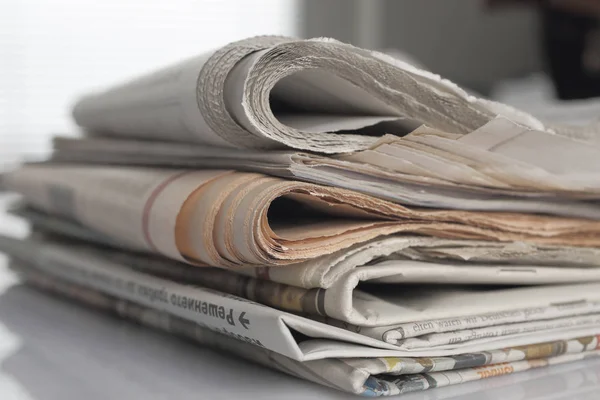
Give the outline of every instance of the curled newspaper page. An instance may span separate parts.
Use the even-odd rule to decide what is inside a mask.
[[[463,240],[450,240],[420,237],[390,237],[355,246],[339,252],[282,268],[274,267],[243,268],[234,272],[212,268],[200,268],[146,253],[133,253],[117,249],[119,245],[73,222],[30,210],[21,210],[19,214],[31,222],[40,241],[31,242],[32,246],[51,245],[131,267],[136,270],[184,282],[196,284],[249,299],[282,310],[304,314],[329,321],[335,325],[387,341],[412,337],[410,324],[390,326],[410,319],[421,320],[440,317],[442,322],[433,322],[427,332],[423,324],[414,332],[441,333],[454,329],[467,330],[497,324],[516,323],[582,315],[600,312],[600,307],[595,297],[580,296],[583,292],[596,291],[596,285],[568,285],[546,288],[499,289],[446,287],[441,284],[535,285],[597,281],[599,259],[596,249],[580,248],[538,247],[515,243],[508,244]],[[426,296],[437,311],[429,311],[416,314],[406,306],[419,296]],[[521,309],[505,313],[505,303],[496,303],[495,298],[517,299]],[[457,308],[464,312],[482,313],[480,317],[455,320],[442,318],[456,315]],[[479,262],[456,264],[454,256],[462,252],[464,258],[477,253]],[[535,301],[551,297],[553,301],[542,306]],[[14,240],[0,238],[8,248]],[[385,327],[372,329],[360,328],[355,325]],[[94,247],[90,242],[112,247]],[[475,305],[483,305],[483,310],[474,310]],[[455,301],[461,301],[462,305],[455,307]],[[538,328],[527,325],[524,330]],[[402,284],[422,284],[417,287]],[[488,336],[497,335],[486,330]],[[436,262],[414,261],[422,259]],[[449,257],[443,257],[449,249]]]
[[[407,205],[457,209],[529,212],[600,219],[600,208],[595,201],[600,195],[600,182],[595,173],[600,167],[600,151],[589,145],[545,132],[528,130],[505,119],[497,118],[480,128],[459,138],[423,126],[403,137],[387,135],[379,139],[370,148],[350,154],[329,156],[288,151],[273,151],[219,148],[195,144],[117,139],[105,137],[67,138],[55,138],[52,161],[60,163],[138,165],[191,168],[232,168],[349,189]]]
[[[596,267],[600,267],[600,250],[593,248],[558,246],[543,246],[517,242],[510,243],[470,240],[451,240],[419,236],[402,235],[380,238],[313,259],[289,265],[285,268],[271,267],[250,267],[237,269],[236,273],[307,289],[317,288],[328,289],[342,279],[348,280],[357,278],[360,282],[383,283],[433,283],[496,284],[529,285],[556,283],[583,282],[595,279],[598,275]],[[52,234],[57,233],[75,240],[104,245],[117,249],[123,249],[122,244],[106,236],[93,231],[74,221],[55,216],[27,207],[17,206],[10,212],[31,222],[35,232]],[[181,271],[182,264],[158,256],[115,251],[106,253],[116,257],[127,258],[127,264],[140,265],[158,270]],[[186,269],[182,274],[203,274],[202,269]],[[218,270],[221,274],[230,275],[222,270]]]
[[[297,40],[281,37],[258,37],[236,42],[100,93],[86,95],[73,107],[74,120],[87,131],[125,136],[193,142],[222,147],[263,148],[278,148],[289,147],[326,153],[355,151],[369,147],[376,139],[372,134],[392,131],[402,134],[421,123],[450,132],[467,133],[486,123],[498,114],[485,103],[471,96],[453,84],[404,62],[329,39]],[[539,128],[543,125],[533,118],[507,108],[512,117]],[[359,134],[360,129],[367,127],[370,134]]]
[[[7,188],[22,194],[27,202],[45,211],[70,218],[133,249],[152,251],[179,260],[202,265],[233,268],[292,264],[324,255],[387,235],[398,233],[415,233],[445,238],[475,239],[497,241],[521,241],[538,244],[596,247],[600,244],[600,221],[522,214],[410,208],[347,190],[270,177],[259,174],[219,170],[175,170],[89,166],[29,165],[7,174],[3,180]]]
[[[419,236],[402,235],[382,238],[355,245],[331,254],[286,266],[286,268],[258,267],[239,268],[236,273],[308,289],[315,288],[329,288],[341,279],[357,276],[359,280],[379,283],[430,282],[456,283],[529,285],[553,283],[587,281],[598,275],[595,267],[600,266],[600,252],[594,248],[559,246],[543,246],[517,242],[506,243],[489,241],[465,240],[451,240]],[[22,205],[12,208],[11,213],[31,223],[35,232],[50,234],[56,233],[78,241],[104,245],[117,249],[124,248],[121,243],[83,226],[75,221],[55,216]],[[155,264],[157,269],[180,268],[176,265],[183,265],[158,256],[117,251],[106,253],[118,257],[127,257],[129,263],[142,263],[148,268]],[[169,268],[160,267],[164,263],[168,263]],[[202,270],[192,269],[201,274]]]
[[[460,135],[472,132],[498,116],[503,116],[523,127],[540,131],[557,131],[567,142],[569,138],[597,146],[597,141],[588,138],[598,131],[598,127],[587,127],[578,135],[573,127],[546,126],[531,115],[503,104],[476,98],[446,79],[384,54],[359,48],[331,39],[298,40],[284,37],[264,36],[238,41],[104,91],[83,96],[72,109],[75,121],[88,132],[130,137],[201,143],[212,146],[246,148],[291,148],[327,153],[346,153],[369,148],[377,138],[385,133],[403,135],[422,124],[446,132]]]

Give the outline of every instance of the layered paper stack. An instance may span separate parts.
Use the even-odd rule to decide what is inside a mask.
[[[27,165],[3,175],[2,186],[23,196],[11,211],[31,222],[33,234],[24,240],[0,236],[0,249],[11,256],[11,266],[25,282],[76,301],[158,328],[327,386],[367,396],[392,395],[457,384],[600,355],[600,132],[594,127],[580,129],[550,125],[507,106],[471,96],[449,81],[386,56],[328,39],[302,40],[261,36],[236,43],[77,101],[72,116],[86,134],[78,139],[56,137],[50,161]]]

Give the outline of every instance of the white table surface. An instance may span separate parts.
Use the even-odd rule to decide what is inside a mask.
[[[143,399],[147,400],[162,399],[354,399],[358,397],[333,390],[236,359],[186,341],[41,293],[20,284],[6,268],[6,259],[0,255],[0,400]],[[600,400],[600,360],[588,360],[567,364],[397,397],[404,400],[452,399],[457,400],[534,400],[541,399]],[[0,233],[26,234],[26,227],[13,218],[0,214]],[[7,201],[0,196],[0,206]]]

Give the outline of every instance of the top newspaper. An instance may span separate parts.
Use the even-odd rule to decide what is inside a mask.
[[[234,43],[108,90],[85,96],[76,103],[73,112],[74,120],[91,135],[84,139],[57,139],[54,160],[238,169],[346,188],[409,205],[457,209],[535,212],[600,219],[600,210],[594,202],[600,195],[600,181],[596,172],[600,166],[600,145],[597,127],[575,128],[549,125],[511,107],[472,96],[447,80],[380,53],[361,49],[329,39],[297,40],[280,37],[257,37]]]

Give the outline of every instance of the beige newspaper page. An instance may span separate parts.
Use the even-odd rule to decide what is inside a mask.
[[[250,267],[237,269],[236,273],[306,289],[320,288],[327,289],[341,280],[367,281],[371,283],[433,283],[437,282],[452,283],[529,285],[556,283],[585,282],[597,279],[600,268],[600,251],[595,248],[532,245],[521,242],[501,242],[466,240],[449,240],[430,237],[402,235],[378,238],[368,242],[357,244],[334,253],[281,268],[275,267]],[[18,206],[11,210],[12,214],[23,218],[33,225],[33,231],[42,234],[54,234],[93,244],[107,245],[117,250],[123,247],[121,243],[91,230],[74,221],[55,216],[28,207]],[[127,258],[129,263],[160,266],[165,263],[178,270],[184,265],[156,255],[117,251],[108,253]],[[185,267],[185,273],[211,274],[200,269]],[[223,270],[218,270],[226,276],[231,275]]]
[[[506,106],[473,97],[454,84],[438,76],[382,54],[361,49],[330,39],[297,40],[280,37],[258,37],[239,41],[148,75],[97,93],[86,95],[78,101],[73,110],[74,119],[85,130],[99,134],[107,133],[120,136],[193,142],[214,146],[246,148],[280,148],[289,147],[326,153],[342,153],[366,149],[375,142],[377,134],[390,133],[402,135],[422,124],[452,133],[463,134],[473,131],[498,115],[503,115],[520,124],[544,131],[544,125],[531,116]]]
[[[8,188],[24,195],[26,201],[43,210],[71,218],[94,230],[139,249],[154,251],[175,259],[198,264],[233,268],[290,264],[314,258],[383,236],[396,233],[415,233],[444,238],[481,239],[496,241],[522,241],[531,243],[588,247],[597,247],[600,243],[600,221],[505,213],[495,213],[409,208],[346,190],[269,177],[263,175],[219,170],[166,170],[143,168],[123,168],[90,166],[28,165],[7,174],[3,180]]]
[[[407,205],[453,209],[525,212],[600,219],[600,207],[591,201],[599,196],[589,185],[586,190],[569,177],[560,178],[564,183],[558,182],[555,176],[539,167],[515,159],[440,136],[442,132],[420,128],[403,138],[386,136],[369,149],[346,156],[326,156],[288,151],[243,150],[177,143],[91,137],[77,139],[60,137],[55,138],[52,162],[65,163],[122,165],[144,165],[158,167],[203,168],[222,168],[261,173],[349,189]],[[398,149],[412,153],[411,157],[432,153],[437,157],[445,156],[452,159],[435,159],[439,171],[434,175],[435,166],[429,163],[430,156],[422,158],[422,166],[408,162],[409,158],[395,153]],[[453,174],[448,172],[449,165],[456,165],[465,172],[467,179],[456,176],[457,181],[451,181]],[[476,172],[485,181],[483,186],[466,186]],[[423,146],[418,149],[402,146],[409,141]],[[495,120],[488,124],[486,129],[496,129]],[[479,172],[474,170],[473,166],[479,166]],[[499,184],[503,189],[492,187]]]

